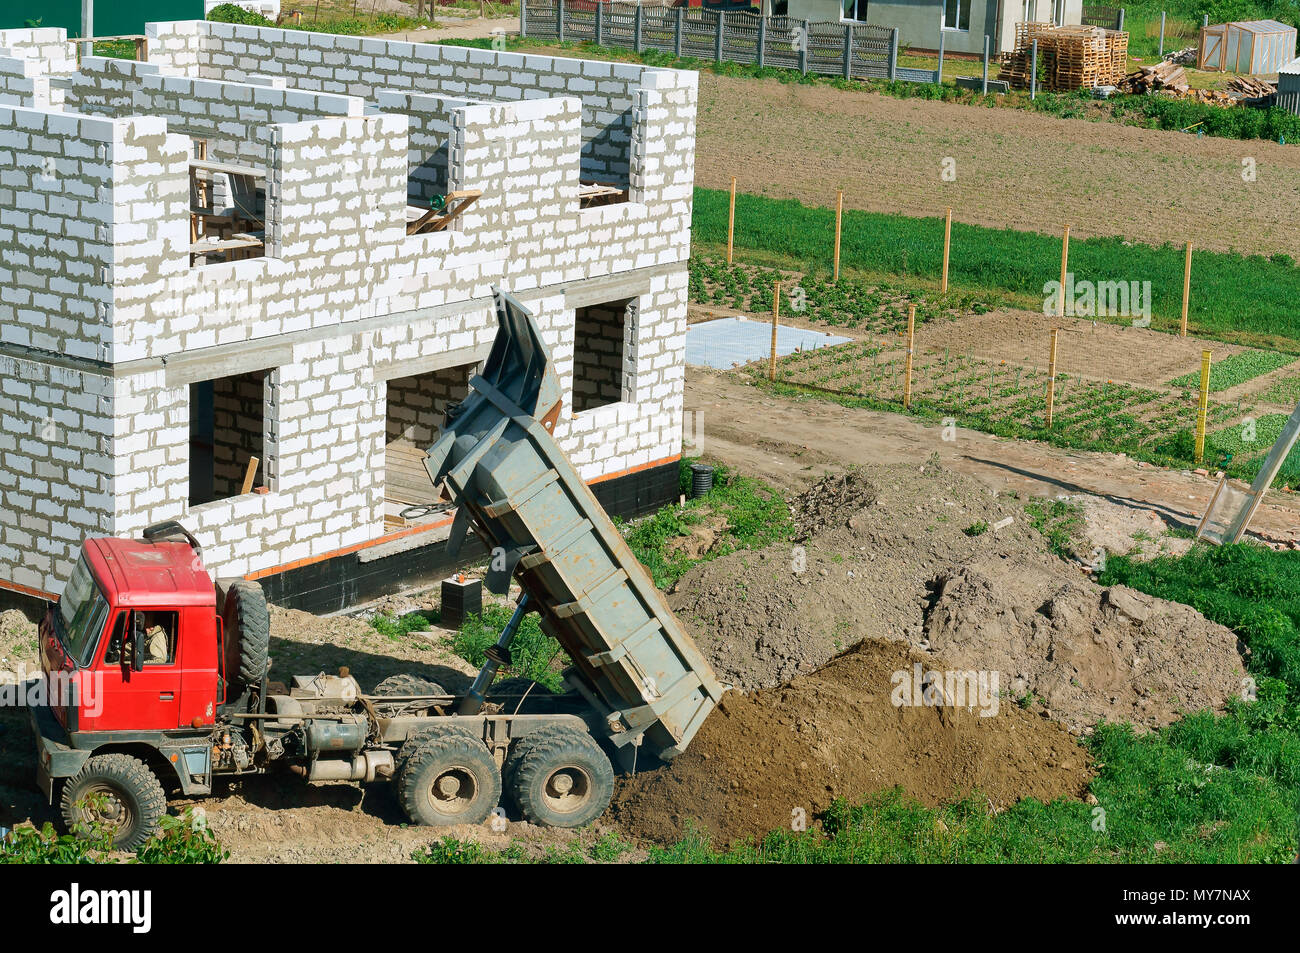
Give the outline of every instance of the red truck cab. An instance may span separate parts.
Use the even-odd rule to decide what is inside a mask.
[[[68,733],[170,731],[214,725],[218,701],[220,640],[214,584],[202,565],[197,550],[187,542],[89,538],[59,600],[50,607],[41,625],[43,670],[47,673],[52,711]],[[74,693],[59,691],[69,681],[77,685]]]

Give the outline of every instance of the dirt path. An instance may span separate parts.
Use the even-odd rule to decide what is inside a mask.
[[[814,398],[796,399],[773,396],[721,373],[691,366],[687,371],[686,410],[701,413],[695,420],[704,453],[791,490],[803,490],[828,472],[866,463],[918,463],[937,453],[943,466],[978,477],[997,491],[1015,491],[1026,497],[1089,493],[1134,510],[1154,510],[1168,526],[1195,528],[1214,488],[1214,477],[1147,466],[1122,455],[1065,450],[1034,442],[1020,442],[958,428],[954,440],[944,440],[942,429],[902,415],[848,408]],[[1252,530],[1273,539],[1300,542],[1300,499],[1273,490],[1252,523]]]
[[[1237,141],[1050,116],[1005,108],[982,108],[754,79],[721,77],[701,73],[695,183],[720,190],[736,175],[740,191],[828,206],[842,186],[847,207],[914,216],[939,216],[950,205],[957,220],[970,224],[1058,233],[1062,222],[1071,222],[1073,236],[1117,235],[1154,244],[1191,238],[1200,248],[1295,254],[1289,225],[1300,208],[1300,149],[1261,141]],[[955,160],[956,181],[941,180],[941,164],[947,156]],[[1242,181],[1243,158],[1256,160],[1256,180]]]
[[[509,37],[519,33],[519,20],[518,16],[501,18],[457,17],[439,12],[438,27],[390,34],[384,34],[384,38],[410,42],[433,42],[450,39],[482,39],[491,37],[496,31],[504,31]]]

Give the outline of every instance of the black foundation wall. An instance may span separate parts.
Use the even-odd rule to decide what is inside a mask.
[[[454,570],[486,559],[487,551],[481,542],[471,533],[455,560],[448,556],[444,541],[363,563],[359,553],[350,553],[258,579],[270,603],[323,615],[339,611],[418,585],[431,583],[450,574]],[[672,462],[598,483],[590,488],[607,513],[626,519],[641,517],[679,498],[679,462]]]

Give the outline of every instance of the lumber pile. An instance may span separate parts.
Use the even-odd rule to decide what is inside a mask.
[[[1192,46],[1175,52],[1166,53],[1164,57],[1166,61],[1174,63],[1178,65],[1195,65],[1198,58],[1198,47]]]
[[[1172,97],[1218,106],[1232,106],[1242,101],[1259,99],[1274,95],[1277,90],[1272,83],[1252,77],[1237,77],[1227,84],[1226,90],[1191,89],[1182,66],[1171,60],[1166,60],[1161,63],[1140,69],[1126,76],[1118,85],[1121,92],[1140,95],[1155,92],[1161,92]]]
[[[1190,91],[1186,73],[1182,66],[1170,60],[1166,60],[1160,63],[1142,68],[1124,77],[1118,84],[1122,92],[1133,94],[1143,94],[1159,90],[1168,90],[1176,94],[1184,94]]]
[[[1237,76],[1226,85],[1228,93],[1251,99],[1272,96],[1277,92],[1276,86],[1270,82],[1249,76]]]
[[[1055,91],[1062,91],[1118,84],[1124,76],[1127,57],[1128,33],[1089,26],[1061,26],[1040,22],[1022,22],[1016,24],[1015,50],[1002,54],[998,78],[1019,89],[1029,88],[1033,64],[1033,44],[1037,40],[1040,88]]]

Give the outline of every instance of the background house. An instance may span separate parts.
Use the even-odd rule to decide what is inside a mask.
[[[899,47],[937,51],[942,31],[945,52],[982,54],[985,34],[990,37],[993,53],[1014,49],[1015,23],[1025,21],[1048,21],[1063,25],[1081,24],[1083,0],[786,0],[784,12],[791,17],[813,21],[858,22],[900,30]],[[771,12],[782,14],[781,4],[776,2]]]

